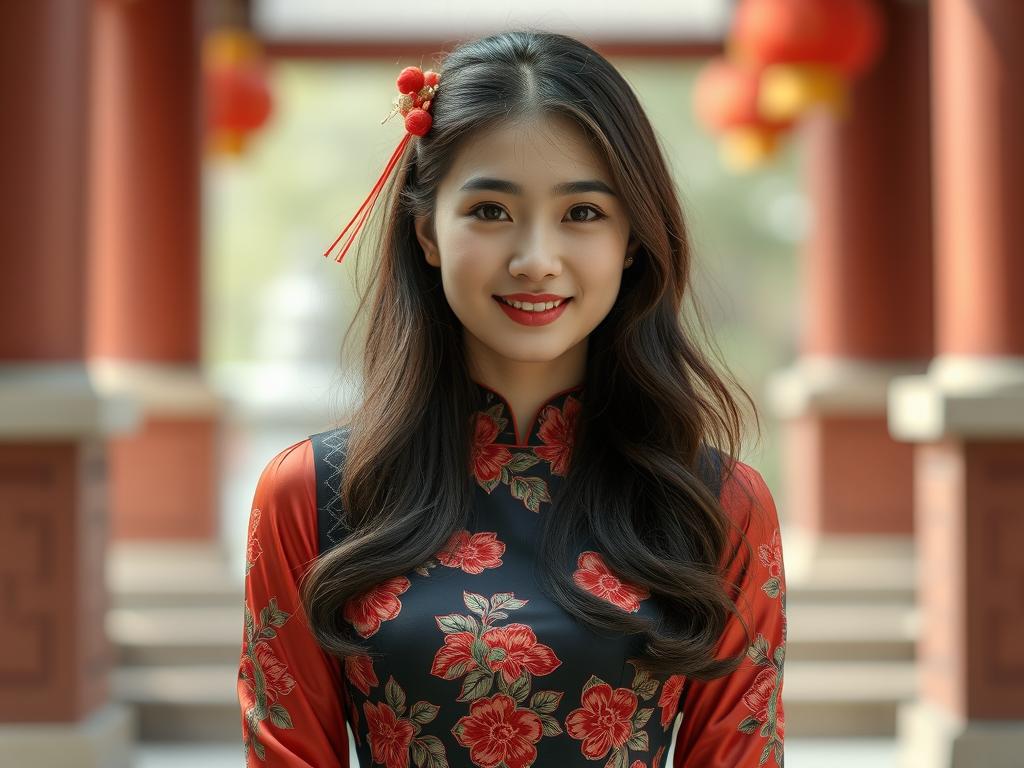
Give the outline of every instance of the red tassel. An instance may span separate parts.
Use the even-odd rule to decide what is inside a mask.
[[[369,215],[388,177],[396,164],[406,146],[414,134],[407,132],[392,155],[378,180],[369,195],[336,239],[324,253],[324,257],[328,257],[335,247],[362,212],[362,217],[346,242],[336,260],[339,264],[343,259]]]

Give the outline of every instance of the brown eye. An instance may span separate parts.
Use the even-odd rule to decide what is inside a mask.
[[[585,223],[598,220],[605,217],[597,209],[589,205],[579,205],[570,210],[570,218],[576,223]],[[590,210],[596,214],[594,218],[588,219],[584,218],[582,219],[573,217],[573,213],[582,210]]]
[[[498,221],[501,219],[484,216],[477,216],[477,212],[485,210],[493,210],[499,213],[504,213],[504,211],[499,205],[488,203],[484,203],[471,210],[470,215],[480,220],[489,221]]]

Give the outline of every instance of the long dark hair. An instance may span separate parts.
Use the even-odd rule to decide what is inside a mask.
[[[585,130],[608,163],[641,244],[613,307],[589,337],[585,400],[569,471],[543,523],[537,560],[542,589],[570,614],[599,633],[644,633],[642,665],[651,672],[710,679],[730,673],[744,658],[714,659],[713,652],[732,612],[751,633],[731,596],[721,567],[738,554],[728,531],[735,525],[697,471],[702,445],[717,447],[724,459],[723,484],[733,475],[743,424],[737,400],[692,338],[697,330],[725,369],[690,293],[691,252],[680,204],[656,136],[629,84],[604,57],[578,40],[559,34],[517,29],[463,43],[443,58],[430,132],[410,142],[388,187],[385,222],[374,244],[371,287],[359,303],[362,312],[371,293],[360,381],[363,396],[349,419],[350,434],[341,492],[347,536],[318,559],[302,581],[301,598],[312,632],[325,650],[340,657],[368,652],[342,617],[345,602],[392,576],[404,574],[435,555],[466,522],[474,499],[470,472],[471,416],[479,402],[464,354],[461,324],[447,303],[438,270],[427,265],[414,230],[414,216],[432,216],[438,186],[464,142],[513,116],[566,115]],[[588,529],[612,569],[629,582],[647,588],[663,610],[658,621],[627,613],[579,588],[558,564],[567,562],[573,534]],[[751,397],[731,378],[756,417],[758,412]],[[684,297],[693,303],[692,317],[685,315]],[[742,536],[748,564],[752,547]]]

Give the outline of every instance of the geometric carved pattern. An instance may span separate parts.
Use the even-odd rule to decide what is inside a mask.
[[[103,627],[106,606],[103,567],[105,529],[103,443],[97,441],[0,444],[0,615],[4,616],[0,646],[0,720],[10,722],[74,721],[105,699],[109,665],[109,652]]]
[[[968,646],[968,680],[967,709],[970,717],[981,719],[1024,719],[1024,443],[1009,441],[971,442],[965,443],[967,463],[967,501],[966,516],[968,568],[966,590]]]

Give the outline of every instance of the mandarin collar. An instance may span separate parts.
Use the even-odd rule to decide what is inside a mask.
[[[473,379],[478,395],[478,415],[494,423],[491,430],[495,435],[491,442],[511,446],[542,446],[554,443],[572,443],[575,432],[575,425],[578,418],[586,388],[583,383],[552,393],[542,404],[529,425],[516,424],[514,415],[506,397],[496,390]]]

